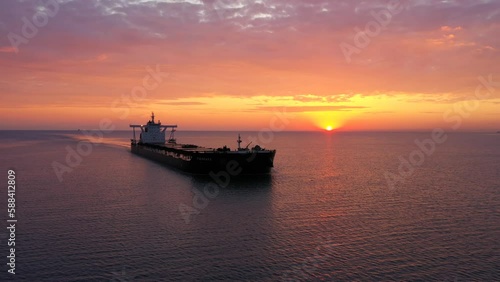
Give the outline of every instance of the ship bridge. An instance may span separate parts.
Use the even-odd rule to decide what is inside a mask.
[[[174,132],[178,125],[162,125],[159,120],[156,124],[155,119],[154,113],[152,113],[151,118],[146,125],[132,125],[134,124],[129,125],[133,130],[133,136],[132,143],[137,144],[136,133],[136,128],[139,128],[141,131],[139,138],[139,143],[154,144],[164,144],[166,141],[165,132],[169,127],[171,130],[168,142],[175,143]]]

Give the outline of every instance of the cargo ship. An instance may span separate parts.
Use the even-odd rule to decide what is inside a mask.
[[[226,146],[218,148],[209,148],[191,144],[177,144],[174,134],[178,125],[163,125],[159,120],[155,123],[155,117],[153,112],[150,119],[145,125],[130,125],[133,130],[133,139],[131,139],[131,152],[173,168],[181,170],[185,172],[196,174],[204,174],[217,173],[225,171],[232,175],[265,174],[270,173],[273,166],[276,150],[267,150],[257,145],[250,148],[251,142],[245,147],[240,146],[242,142],[240,134],[238,136],[236,150],[232,150]],[[140,129],[139,139],[136,139],[136,129]],[[168,129],[171,132],[167,141],[166,137],[166,133]]]

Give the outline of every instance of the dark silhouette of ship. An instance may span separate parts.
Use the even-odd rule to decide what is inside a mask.
[[[162,125],[160,121],[155,122],[155,117],[153,112],[150,121],[145,125],[130,125],[133,129],[134,136],[131,140],[131,152],[171,167],[179,169],[186,172],[197,174],[204,174],[217,173],[224,171],[232,175],[262,174],[269,173],[273,165],[276,150],[266,150],[258,145],[248,148],[250,144],[243,148],[240,146],[242,141],[240,135],[238,135],[238,146],[237,150],[232,150],[226,146],[217,149],[202,147],[197,145],[187,144],[178,144],[173,136],[178,125]],[[165,134],[166,129],[171,129],[169,138],[166,141]],[[141,130],[139,140],[136,139],[136,127]]]

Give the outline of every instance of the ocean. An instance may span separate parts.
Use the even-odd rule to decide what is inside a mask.
[[[267,176],[240,177],[232,176],[227,181],[177,172],[129,152],[130,131],[118,131],[104,134],[102,139],[95,137],[90,144],[79,131],[0,131],[1,171],[3,181],[2,206],[2,230],[0,234],[1,280],[11,279],[29,281],[205,281],[216,280],[239,281],[500,281],[500,134],[474,133],[449,133],[437,142],[427,133],[278,132],[265,135],[258,132],[240,132],[244,143],[252,138],[266,148],[277,150],[273,171]],[[225,146],[236,147],[237,132],[177,132],[178,142],[217,147]],[[9,240],[12,236],[7,209],[9,169],[15,172],[15,275],[8,272],[10,251]]]

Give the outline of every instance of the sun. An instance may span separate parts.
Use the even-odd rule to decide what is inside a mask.
[[[333,127],[329,125],[325,128],[327,131],[332,131],[333,129]]]

